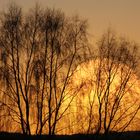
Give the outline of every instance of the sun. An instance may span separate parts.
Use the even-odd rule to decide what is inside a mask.
[[[103,125],[109,126],[110,131],[131,131],[140,130],[140,124],[138,123],[140,119],[140,113],[139,109],[140,103],[139,99],[140,95],[140,91],[139,84],[140,86],[140,81],[138,77],[129,67],[122,64],[118,64],[114,64],[110,73],[110,78],[108,76],[107,69],[107,65],[104,64],[101,68],[100,60],[91,60],[82,64],[77,67],[73,76],[72,77],[72,85],[73,89],[78,91],[75,96],[68,110],[66,117],[62,118],[65,120],[63,124],[68,127],[63,131],[59,132],[67,134],[80,133],[95,133],[99,127],[99,123],[101,123],[100,129],[100,133],[104,132],[105,126]],[[102,63],[106,63],[105,59]],[[108,83],[109,79],[110,79],[110,83]],[[101,122],[99,120],[101,116]],[[99,69],[100,71],[100,77],[99,74]],[[101,106],[101,111],[99,110]]]

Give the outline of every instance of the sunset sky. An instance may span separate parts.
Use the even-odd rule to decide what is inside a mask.
[[[21,6],[22,6],[25,11],[29,9],[34,6],[37,1],[43,7],[47,6],[62,9],[67,15],[71,15],[78,14],[82,17],[88,19],[89,23],[89,31],[93,36],[93,38],[97,38],[109,27],[113,28],[119,34],[126,37],[131,40],[135,40],[136,42],[140,43],[140,15],[140,0],[0,0],[0,10],[1,10],[5,9],[7,5],[10,1],[14,1],[20,5]]]
[[[0,0],[0,137],[8,135],[24,137],[25,136],[43,136],[42,138],[56,135],[69,136],[75,134],[80,137],[89,138],[89,136],[100,138],[111,138],[120,134],[115,132],[128,132],[122,133],[123,139],[125,135],[132,134],[136,136],[140,131],[140,65],[140,0]],[[66,14],[66,21],[58,11],[45,11],[45,8],[59,9]],[[81,23],[74,19],[68,18],[79,14]],[[88,34],[85,30],[86,24],[82,19],[87,19],[89,27]],[[38,8],[37,3],[44,11],[33,11],[33,8]],[[22,8],[21,14],[18,6]],[[112,36],[115,31],[116,37]],[[114,32],[109,33],[109,29]],[[18,5],[9,5],[13,3]],[[18,7],[8,7],[10,6],[16,6]],[[24,135],[16,135],[20,133]],[[130,41],[135,41],[137,44]],[[125,37],[126,39],[118,37]]]

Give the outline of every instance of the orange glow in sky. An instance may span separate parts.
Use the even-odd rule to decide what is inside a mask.
[[[139,29],[140,21],[140,0],[0,0],[0,9],[2,10],[6,7],[9,2],[14,1],[20,5],[25,10],[29,9],[34,6],[37,1],[41,6],[45,7],[47,6],[62,9],[66,14],[71,15],[78,14],[82,17],[88,19],[89,23],[89,33],[93,35],[93,39],[99,38],[102,33],[110,26],[114,29],[121,35],[126,37],[131,40],[135,40],[136,42],[140,43],[139,36],[140,38],[140,27]]]

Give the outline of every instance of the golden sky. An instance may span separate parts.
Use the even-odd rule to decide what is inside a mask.
[[[4,9],[10,1],[14,1],[16,2],[26,10],[31,8],[37,2],[44,7],[46,6],[58,8],[62,9],[65,13],[71,15],[78,14],[82,17],[87,18],[89,22],[89,26],[90,32],[93,36],[94,38],[98,38],[108,27],[112,27],[115,31],[121,35],[126,37],[131,40],[135,40],[136,42],[140,43],[140,15],[140,0],[0,0],[0,10]]]

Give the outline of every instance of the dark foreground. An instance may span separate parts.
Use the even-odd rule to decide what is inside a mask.
[[[11,133],[1,132],[0,135],[0,140],[4,140],[7,139],[12,140],[10,139],[15,140],[24,140],[28,139],[35,140],[75,140],[73,139],[80,140],[105,140],[103,139],[110,140],[140,140],[140,131],[136,131],[134,132],[130,132],[116,133],[116,132],[108,134],[107,136],[103,135],[86,135],[82,134],[68,135],[62,135],[50,136],[46,135],[38,136],[35,135],[31,136],[27,136],[17,133]]]

